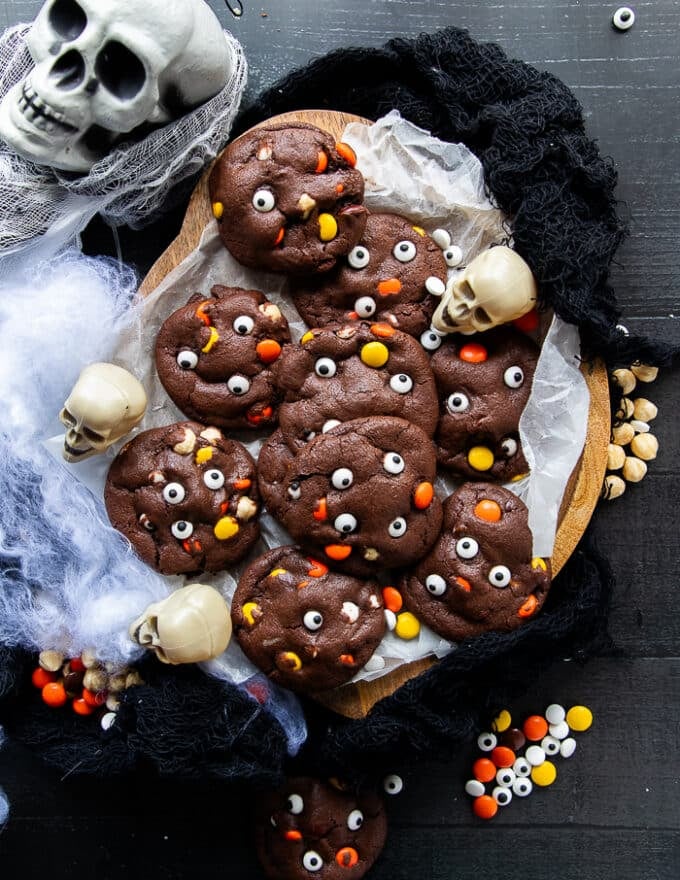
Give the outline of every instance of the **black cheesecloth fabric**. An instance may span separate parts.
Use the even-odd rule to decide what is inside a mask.
[[[673,349],[641,336],[626,336],[616,328],[620,315],[608,278],[610,263],[626,230],[616,211],[614,168],[584,131],[583,114],[575,97],[558,78],[508,57],[497,45],[476,43],[464,30],[449,28],[413,39],[393,39],[381,49],[345,49],[332,52],[282,79],[258,98],[237,120],[234,136],[277,113],[306,108],[344,111],[375,119],[395,108],[407,119],[444,140],[464,143],[481,159],[491,199],[512,218],[514,246],[530,266],[539,284],[539,308],[552,310],[580,329],[585,357],[602,356],[610,369],[637,361],[659,365],[670,362]],[[443,760],[516,695],[551,661],[567,657],[579,660],[613,649],[605,627],[613,582],[609,566],[588,531],[556,580],[541,614],[511,634],[489,633],[464,643],[436,665],[378,703],[364,720],[347,720],[305,700],[310,735],[293,769],[355,778],[390,771],[420,755]],[[42,704],[28,682],[34,659],[19,650],[0,649],[0,719],[11,736],[38,749],[46,760],[73,774],[110,775],[144,767],[176,777],[212,776],[255,783],[270,782],[289,769],[283,731],[274,718],[236,688],[210,678],[195,669],[164,668],[154,660],[145,661],[141,671],[146,684],[126,691],[117,722],[107,732],[67,712],[55,712]]]

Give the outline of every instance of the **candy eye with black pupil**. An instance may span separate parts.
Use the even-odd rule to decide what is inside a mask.
[[[352,471],[347,468],[338,468],[333,473],[331,477],[331,482],[334,487],[339,490],[343,490],[348,488],[352,485],[354,477]]]
[[[347,826],[350,830],[355,831],[359,829],[363,824],[364,818],[363,814],[360,810],[356,809],[349,814],[347,821]]]
[[[501,444],[501,448],[505,456],[509,458],[513,456],[517,453],[518,445],[514,438],[508,437],[503,440]]]
[[[311,610],[306,612],[303,618],[304,627],[310,631],[316,631],[320,629],[323,623],[323,617],[321,613],[315,610]]]
[[[494,586],[503,588],[509,585],[511,578],[511,572],[505,565],[496,565],[489,571],[488,580]]]
[[[446,404],[448,411],[452,414],[458,414],[466,411],[469,407],[469,400],[467,396],[461,392],[455,392],[447,398]]]
[[[315,373],[322,378],[330,378],[336,375],[337,368],[336,364],[331,358],[325,357],[321,357],[315,363]]]
[[[506,386],[515,389],[521,387],[524,381],[524,374],[522,369],[518,366],[512,366],[505,370],[503,379]]]
[[[420,343],[425,350],[434,351],[440,347],[442,343],[442,337],[433,331],[431,330],[425,330],[420,337]]]
[[[457,556],[463,559],[472,559],[477,555],[479,548],[477,541],[470,537],[463,537],[457,541],[455,551]]]
[[[171,482],[164,487],[162,494],[165,501],[171,504],[179,504],[186,498],[186,492],[183,486],[179,483],[175,482]]]
[[[295,815],[302,813],[304,806],[304,802],[302,797],[298,794],[290,794],[287,800],[287,810],[291,813]]]
[[[177,355],[176,362],[181,369],[186,371],[195,369],[198,362],[198,357],[196,353],[190,350],[183,350]]]
[[[447,586],[445,579],[437,574],[429,574],[425,581],[425,586],[430,594],[437,597],[441,596],[446,592]]]
[[[247,335],[251,333],[255,325],[253,319],[247,315],[237,316],[232,325],[235,332],[239,335]]]
[[[397,517],[388,525],[388,532],[391,537],[398,538],[407,532],[407,525],[406,520],[402,517]]]
[[[227,387],[231,393],[237,396],[243,396],[250,390],[250,382],[246,377],[239,375],[234,375],[229,378],[227,382]]]
[[[194,528],[190,522],[183,520],[179,520],[171,525],[171,532],[174,537],[179,540],[183,540],[189,538],[193,533]]]
[[[397,795],[403,790],[403,780],[398,774],[390,774],[383,780],[383,787],[385,792],[390,795]]]
[[[311,872],[318,872],[323,866],[323,861],[320,855],[316,852],[312,850],[308,850],[303,856],[302,862],[305,869]]]
[[[393,250],[393,254],[396,259],[401,262],[410,262],[416,257],[416,247],[414,243],[406,240],[397,243]]]
[[[355,531],[358,525],[357,519],[351,514],[346,513],[338,515],[334,522],[334,528],[339,532],[345,534],[349,534]]]
[[[409,375],[401,373],[403,374],[396,374],[392,376],[389,383],[392,390],[401,394],[405,394],[411,391],[413,387],[413,381]]]
[[[354,309],[359,317],[365,318],[370,317],[375,314],[377,308],[375,300],[369,296],[364,296],[357,299],[354,305]]]
[[[218,490],[224,485],[225,481],[224,475],[220,470],[213,468],[206,471],[203,476],[204,483],[210,490]]]
[[[405,462],[400,454],[393,452],[387,452],[383,459],[383,466],[384,470],[393,475],[397,475],[403,472],[405,468]]]
[[[252,203],[255,210],[262,213],[266,213],[272,211],[275,206],[275,199],[274,195],[270,190],[260,189],[254,195],[252,199]]]
[[[370,258],[370,253],[366,247],[360,245],[353,248],[348,255],[347,259],[350,266],[355,269],[363,269],[368,265]]]
[[[301,496],[301,489],[299,481],[295,480],[297,481],[292,481],[287,491],[288,496],[293,500],[299,500]]]

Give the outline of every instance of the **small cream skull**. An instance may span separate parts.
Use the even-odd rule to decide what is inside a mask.
[[[141,383],[125,369],[109,363],[94,363],[84,368],[59,414],[59,419],[67,428],[62,455],[68,462],[75,462],[103,452],[128,433],[142,420],[146,409],[147,399]]]
[[[450,280],[432,319],[432,328],[441,333],[457,332],[467,334],[486,331],[498,325],[517,319],[531,310],[536,305],[537,291],[536,282],[526,262],[513,250],[503,245],[491,248],[474,258],[460,274]]]
[[[36,67],[7,93],[0,106],[0,136],[19,154],[32,161],[66,170],[84,172],[105,155],[117,141],[143,124],[160,125],[178,117],[212,97],[224,86],[230,72],[230,54],[219,21],[204,0],[47,0],[26,36],[26,44]]]
[[[161,662],[169,664],[193,663],[215,658],[225,650],[231,638],[232,628],[229,607],[218,591],[209,585],[192,584],[173,592],[166,600],[149,605],[142,615],[133,622],[129,629],[129,636],[136,643],[154,652]]]

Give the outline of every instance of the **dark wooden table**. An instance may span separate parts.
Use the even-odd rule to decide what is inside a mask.
[[[472,748],[453,755],[445,766],[413,766],[403,795],[390,804],[391,828],[386,851],[370,876],[376,880],[515,878],[662,880],[680,877],[680,647],[678,516],[680,410],[669,371],[645,390],[661,411],[653,427],[661,449],[645,480],[614,502],[600,506],[596,532],[618,575],[610,628],[623,656],[579,665],[566,661],[536,675],[525,698],[509,707],[516,716],[544,709],[549,702],[582,702],[593,708],[596,720],[572,759],[562,762],[556,784],[512,805],[487,824],[474,819],[463,787],[474,753]],[[510,0],[475,4],[440,0],[246,0],[244,18],[234,22],[218,0],[210,3],[243,43],[250,63],[249,97],[283,73],[332,48],[355,44],[377,46],[392,35],[412,35],[450,24],[467,27],[477,39],[497,41],[509,53],[557,75],[573,88],[583,105],[589,130],[619,168],[621,210],[630,220],[631,233],[620,251],[612,278],[629,327],[678,342],[680,222],[680,3],[676,0],[638,3],[636,24],[627,34],[616,33],[609,24],[617,4],[582,0],[549,0],[540,4]],[[0,838],[0,878],[192,878],[206,875],[252,878],[260,876],[238,795],[215,784],[188,787],[131,780],[115,783],[62,780],[24,750],[11,744],[0,753],[0,782],[11,802],[10,823]],[[143,272],[173,236],[182,216],[180,211],[159,228],[122,236],[124,255]],[[5,0],[0,6],[0,27],[31,19],[40,7],[38,0]],[[96,226],[85,239],[90,250],[112,251],[109,231]]]

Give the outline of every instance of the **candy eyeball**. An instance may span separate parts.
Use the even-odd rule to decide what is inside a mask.
[[[139,517],[139,521],[143,528],[151,532],[155,530],[155,526],[146,513],[144,513]]]
[[[507,587],[511,579],[511,572],[505,565],[495,565],[490,571],[488,577],[489,583],[497,587]]]
[[[315,363],[314,369],[317,375],[323,378],[330,378],[336,375],[337,369],[336,363],[330,358],[326,357],[321,357]]]
[[[391,389],[396,392],[401,394],[405,394],[411,391],[413,387],[413,380],[406,374],[400,373],[402,374],[396,374],[391,377],[389,384]]]
[[[351,514],[345,513],[339,515],[334,522],[334,528],[339,532],[345,534],[349,534],[353,532],[357,529],[358,523],[356,518]]]
[[[497,746],[497,738],[492,732],[483,732],[478,736],[477,741],[478,747],[485,752],[490,752]]]
[[[239,335],[247,335],[251,333],[255,325],[253,319],[247,315],[241,315],[235,319],[232,326],[235,332]]]
[[[531,765],[525,757],[519,756],[515,761],[512,768],[517,778],[521,778],[528,777],[531,772]]]
[[[462,260],[463,256],[461,248],[457,246],[452,246],[447,248],[443,251],[443,255],[448,268],[455,268],[459,266]]]
[[[364,318],[370,317],[375,314],[377,308],[375,300],[369,296],[364,296],[357,299],[354,305],[354,309],[359,317]]]
[[[323,623],[323,617],[321,613],[315,610],[311,610],[306,612],[303,618],[303,622],[306,629],[313,632],[319,630]]]
[[[393,256],[399,261],[404,263],[412,261],[416,255],[416,247],[414,243],[404,239],[396,244],[393,250]]]
[[[403,789],[403,780],[398,774],[390,774],[383,780],[383,787],[385,792],[390,795],[398,795]]]
[[[395,452],[387,452],[383,459],[383,466],[384,470],[393,475],[397,475],[403,472],[405,468],[405,463],[402,456]]]
[[[480,549],[478,543],[474,538],[466,536],[458,540],[456,544],[455,551],[457,556],[463,559],[471,559],[475,557]]]
[[[498,784],[503,787],[511,787],[516,779],[513,769],[509,768],[500,768],[496,774],[496,780]]]
[[[323,861],[320,855],[316,851],[310,850],[305,852],[302,859],[303,867],[310,872],[316,872],[322,869],[323,865]]]
[[[250,382],[246,377],[239,375],[234,375],[228,379],[227,386],[230,392],[237,396],[243,396],[250,390]]]
[[[402,537],[407,532],[407,525],[406,520],[402,517],[397,517],[388,525],[388,532],[391,537],[396,538]]]
[[[442,337],[431,329],[423,332],[420,337],[420,342],[423,348],[428,351],[435,351],[442,345]]]
[[[255,210],[261,213],[267,213],[273,210],[275,206],[275,199],[274,194],[269,190],[265,189],[261,189],[256,191],[252,199],[252,203]]]
[[[302,813],[304,806],[303,798],[298,794],[292,793],[287,800],[287,810],[291,813],[295,815]]]
[[[510,367],[505,370],[503,378],[506,385],[511,388],[516,389],[521,387],[524,381],[524,373],[521,367],[515,365]]]
[[[467,396],[461,392],[455,392],[447,397],[446,406],[448,411],[452,414],[458,414],[466,411],[469,407],[469,400]]]
[[[502,441],[501,446],[504,455],[509,458],[513,456],[517,453],[518,445],[515,439],[511,437],[507,437]]]
[[[186,371],[195,369],[198,362],[198,355],[194,352],[190,350],[181,350],[177,356],[176,361],[178,365],[181,369]]]
[[[203,475],[203,482],[210,490],[218,490],[224,485],[225,481],[224,473],[217,469],[213,468],[206,471]]]
[[[368,265],[370,258],[370,254],[367,248],[361,245],[358,245],[353,248],[348,255],[347,259],[350,266],[355,269],[363,269]]]
[[[292,481],[287,491],[288,496],[293,500],[299,500],[301,496],[301,489],[299,481],[295,480],[296,481]]]
[[[350,830],[355,831],[361,828],[363,824],[364,818],[363,814],[360,810],[356,809],[349,814],[347,821],[347,826]]]
[[[430,594],[437,597],[441,596],[446,592],[447,584],[444,578],[437,574],[429,574],[425,581],[425,586]]]
[[[183,486],[179,483],[175,482],[171,482],[164,486],[162,494],[165,501],[171,504],[179,504],[186,498],[186,492]]]
[[[334,488],[341,490],[349,488],[353,482],[353,474],[351,470],[347,468],[338,468],[333,473],[331,477],[331,482]]]
[[[192,524],[185,520],[180,520],[175,522],[171,526],[171,532],[174,537],[179,540],[183,540],[189,538],[193,533],[194,529]]]
[[[514,780],[512,786],[512,790],[514,794],[520,797],[525,797],[532,793],[533,785],[529,778],[519,777]]]

